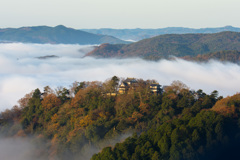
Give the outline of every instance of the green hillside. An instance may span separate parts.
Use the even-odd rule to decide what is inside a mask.
[[[148,39],[145,39],[135,43],[120,46],[118,45],[104,44],[101,46],[97,47],[91,52],[86,55],[103,58],[101,57],[112,57],[121,58],[138,57],[153,60],[157,60],[163,58],[169,58],[172,56],[180,57],[189,56],[196,56],[200,54],[204,54],[214,52],[229,50],[233,50],[240,51],[240,33],[232,32],[220,32],[222,33],[208,34],[172,34],[162,35]]]

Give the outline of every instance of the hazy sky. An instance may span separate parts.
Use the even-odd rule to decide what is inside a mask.
[[[152,28],[175,27],[191,27],[195,28],[212,27],[220,27],[230,25],[237,27],[240,27],[240,8],[239,10],[240,0],[1,0],[0,9],[0,28],[43,25],[54,26],[61,24],[75,28]]]

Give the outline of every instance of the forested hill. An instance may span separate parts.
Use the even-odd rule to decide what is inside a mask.
[[[60,25],[55,27],[41,26],[32,27],[12,28],[0,29],[0,42],[12,42],[33,43],[41,43],[62,44],[96,44],[109,43],[113,44],[124,43],[128,43],[112,36],[100,35],[95,34],[86,32],[84,31],[77,30]]]
[[[175,160],[186,159],[190,160],[195,159],[239,159],[240,127],[240,93],[226,98],[218,96],[218,92],[214,91],[210,94],[206,94],[200,89],[196,91],[190,90],[186,85],[179,81],[174,81],[171,85],[164,88],[160,87],[158,94],[152,94],[150,85],[156,86],[156,81],[150,80],[134,79],[134,85],[127,88],[126,93],[116,95],[119,88],[119,78],[115,76],[103,82],[76,82],[69,88],[59,88],[54,91],[51,87],[46,86],[42,92],[38,89],[36,89],[19,100],[19,105],[12,108],[1,113],[0,117],[0,129],[1,139],[5,138],[21,138],[21,142],[27,137],[32,137],[32,142],[39,147],[32,149],[26,149],[23,154],[29,157],[24,159],[43,159],[72,160],[76,159],[85,160],[90,159],[93,154],[102,151],[98,154],[96,154],[91,158],[94,160],[147,160],[168,159]],[[128,138],[124,141],[124,137],[132,135],[134,133],[132,137]],[[10,154],[14,154],[13,150]],[[117,142],[123,142],[115,144]]]
[[[155,29],[143,29],[139,28],[133,29],[113,29],[109,28],[95,29],[82,29],[85,31],[96,34],[110,35],[121,39],[128,40],[133,40],[138,41],[143,39],[150,38],[154,36],[166,34],[177,34],[196,33],[216,33],[226,31],[240,32],[240,28],[238,28],[230,26],[224,26],[226,27],[212,28],[204,28],[196,29],[192,28],[176,27],[171,27]]]
[[[240,62],[240,51],[218,51],[220,52],[216,52],[205,54],[200,55],[202,54],[200,54],[194,57],[189,56],[181,57],[182,58],[186,60],[197,61],[204,62],[210,60],[215,60],[227,62],[231,62],[239,64]]]
[[[104,44],[100,46],[95,48],[92,52],[88,53],[87,56],[92,56],[102,58],[108,58],[113,57],[120,58],[139,57],[152,60],[157,60],[163,58],[168,58],[172,56],[180,57],[187,56],[196,56],[199,54],[203,54],[220,51],[230,50],[234,50],[239,51],[240,49],[240,33],[234,32],[220,32],[222,33],[206,34],[170,34],[157,36],[152,38],[146,39],[130,44],[122,45],[118,45]]]

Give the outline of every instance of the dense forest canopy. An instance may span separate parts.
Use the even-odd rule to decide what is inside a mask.
[[[59,87],[54,90],[47,85],[42,92],[38,89],[36,89],[19,100],[19,104],[1,113],[0,126],[0,132],[3,137],[33,137],[36,144],[40,141],[47,141],[35,152],[43,154],[35,154],[36,158],[65,160],[66,159],[91,159],[95,160],[118,159],[126,160],[155,159],[220,159],[232,151],[231,156],[236,156],[238,153],[231,149],[238,146],[240,131],[239,119],[240,95],[238,94],[224,98],[218,95],[218,91],[214,90],[211,94],[207,94],[200,89],[196,91],[191,90],[186,85],[179,81],[175,81],[169,86],[161,86],[154,80],[130,79],[121,79],[115,76],[103,82],[74,82],[70,88]],[[152,92],[150,85],[160,87],[156,93]],[[119,86],[125,86],[126,92],[119,94]],[[128,135],[130,137],[123,141]]]

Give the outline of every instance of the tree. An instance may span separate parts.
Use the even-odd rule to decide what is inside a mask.
[[[28,104],[30,99],[32,98],[33,94],[34,91],[31,92],[27,94],[22,98],[19,100],[18,101],[19,104],[21,108],[27,107]]]
[[[185,91],[189,91],[189,87],[185,84],[182,82],[178,80],[177,81],[173,81],[171,85],[171,86],[166,87],[165,91],[168,92],[172,91],[173,92],[177,94],[181,93]]]
[[[64,87],[65,88],[61,87],[58,87],[56,90],[57,97],[59,97],[60,98],[62,103],[66,102],[65,101],[70,99],[70,93],[68,89]]]
[[[119,78],[115,76],[114,75],[111,79],[106,81],[103,85],[105,92],[110,93],[116,93],[118,88],[119,80]]]
[[[171,144],[173,145],[178,143],[180,139],[180,132],[178,128],[175,128],[172,133],[171,136]]]
[[[36,91],[33,92],[32,98],[37,98],[38,99],[39,98],[40,100],[41,96],[41,92],[38,88],[34,90]]]
[[[23,110],[22,118],[23,116],[22,122],[23,128],[27,128],[29,125],[30,129],[29,127],[30,132],[34,132],[33,131],[36,127],[38,124],[37,120],[39,116],[41,116],[42,111],[41,104],[41,93],[39,89],[37,87],[33,93],[32,98],[29,99],[27,107],[26,106]]]
[[[82,89],[86,88],[87,86],[86,82],[79,82],[75,81],[72,85],[70,89],[70,94],[71,96],[76,95],[79,90]]]
[[[155,151],[152,157],[152,160],[159,160],[160,158],[160,156],[158,152],[156,151]]]
[[[192,134],[192,140],[195,145],[199,142],[200,138],[200,136],[197,130],[198,129],[194,129],[193,133]]]
[[[43,97],[48,96],[46,95],[50,94],[55,92],[48,86],[45,86],[44,88]]]
[[[162,155],[166,155],[170,152],[169,151],[171,145],[171,142],[169,138],[165,135],[159,140],[158,145],[158,146]]]
[[[219,98],[218,97],[218,91],[216,90],[214,90],[211,94],[210,96],[215,99]]]
[[[55,94],[51,93],[52,94],[49,94],[43,98],[42,103],[42,107],[46,110],[50,110],[55,107],[59,107],[61,103],[61,101]]]
[[[200,89],[195,93],[197,94],[197,98],[200,99],[204,98],[206,95],[206,93],[202,92],[204,91]]]
[[[204,108],[210,108],[214,105],[215,101],[214,104],[211,99],[207,94],[203,99],[202,106],[203,104]]]
[[[170,156],[169,160],[181,160],[182,158],[181,154],[178,148],[174,145],[172,145],[170,149]]]
[[[117,76],[113,76],[111,80],[113,82],[113,86],[116,90],[117,88],[120,80]]]
[[[221,122],[218,122],[215,128],[215,132],[217,136],[217,138],[220,142],[222,139],[224,134],[223,125]]]

